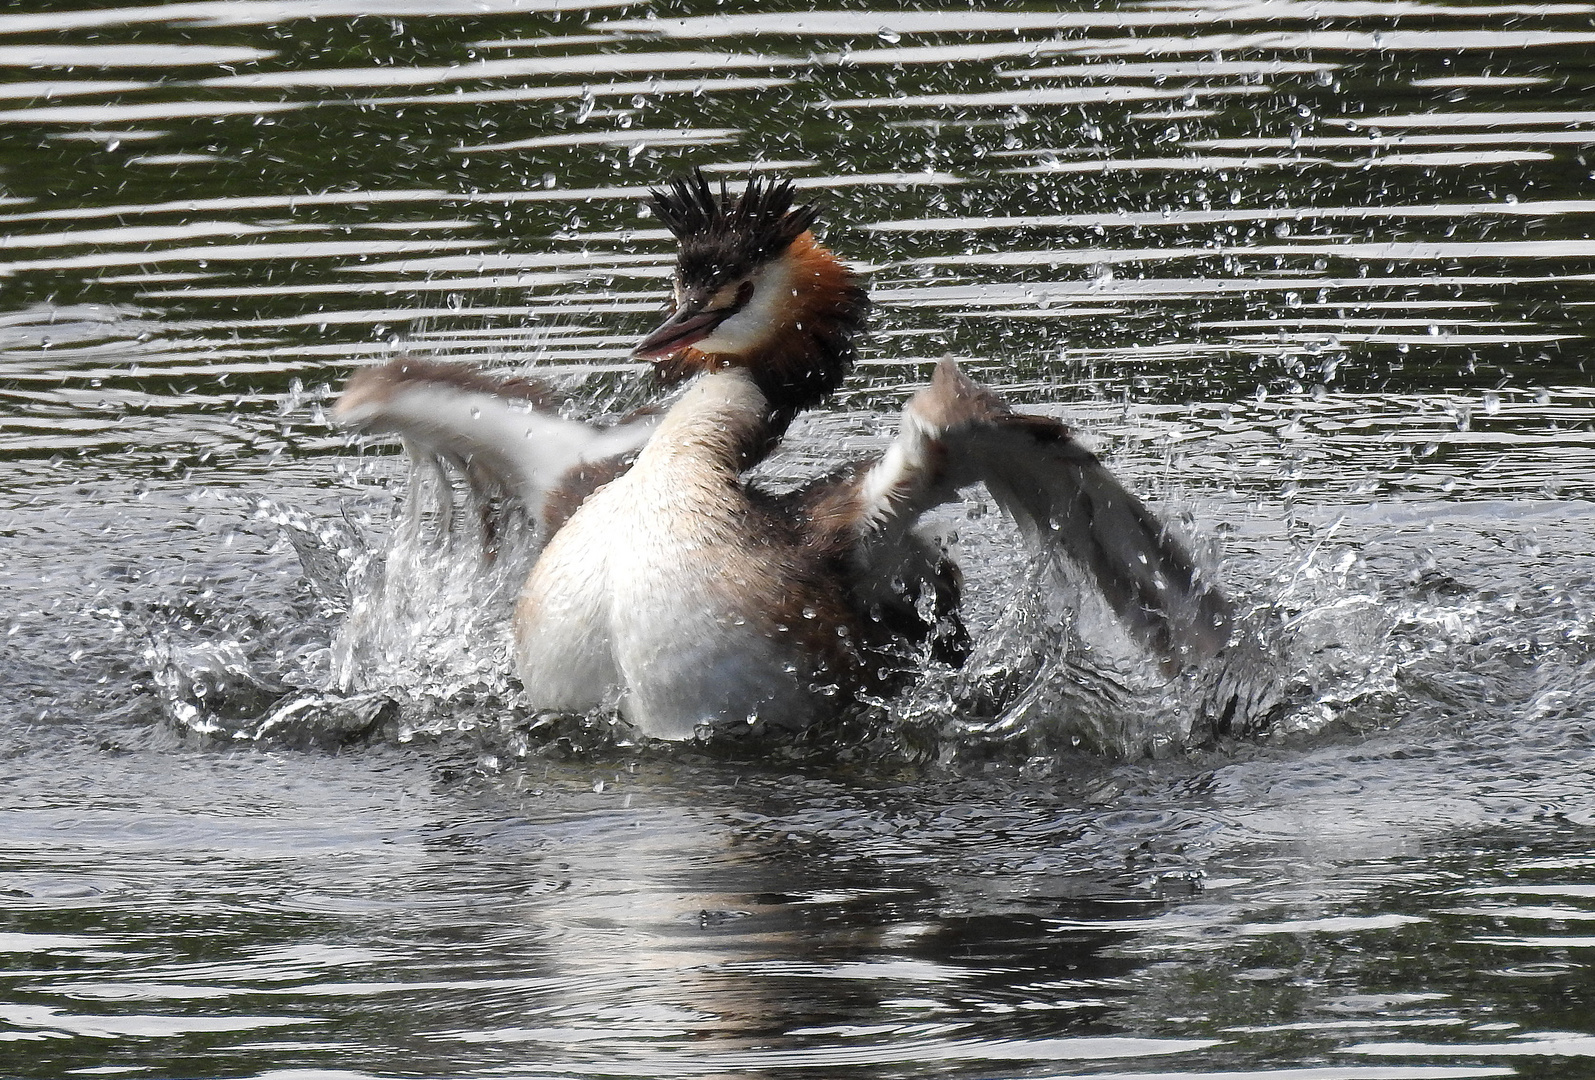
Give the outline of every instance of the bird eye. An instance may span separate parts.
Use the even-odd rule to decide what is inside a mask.
[[[740,309],[751,297],[754,289],[752,281],[745,280],[728,284],[722,287],[713,294],[708,305],[711,310]]]

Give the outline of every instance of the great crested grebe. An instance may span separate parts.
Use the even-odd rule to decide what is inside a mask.
[[[633,350],[669,379],[696,379],[662,415],[602,428],[559,417],[545,388],[528,380],[493,377],[467,365],[401,359],[356,373],[334,409],[338,420],[356,429],[401,433],[413,454],[447,460],[483,495],[511,496],[526,508],[528,543],[544,544],[514,609],[515,663],[531,704],[541,711],[582,712],[618,701],[620,715],[646,737],[679,740],[729,722],[798,728],[846,708],[862,692],[888,690],[917,656],[959,663],[969,648],[958,614],[962,576],[938,546],[914,531],[921,514],[982,483],[1033,546],[1073,566],[1166,669],[1213,656],[1229,641],[1231,607],[1162,524],[1053,418],[1016,412],[945,359],[903,410],[899,432],[885,453],[778,496],[748,484],[744,474],[776,447],[796,413],[822,403],[850,374],[868,300],[859,279],[811,233],[815,208],[794,205],[791,183],[751,181],[734,197],[696,172],[653,193],[654,212],[679,242],[672,314]]]

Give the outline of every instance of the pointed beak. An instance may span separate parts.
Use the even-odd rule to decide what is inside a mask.
[[[680,307],[662,324],[640,341],[633,351],[633,356],[642,359],[659,359],[707,337],[717,326],[734,313],[735,309],[705,310],[690,303]]]

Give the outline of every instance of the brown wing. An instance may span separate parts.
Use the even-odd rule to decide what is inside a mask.
[[[898,438],[879,461],[833,495],[836,522],[855,530],[862,564],[889,563],[920,515],[934,506],[956,499],[961,488],[983,483],[1032,545],[1099,592],[1126,627],[1168,664],[1211,657],[1229,642],[1233,618],[1231,606],[1176,537],[1055,419],[1012,412],[999,397],[967,378],[949,358],[938,365],[932,383],[908,402]]]

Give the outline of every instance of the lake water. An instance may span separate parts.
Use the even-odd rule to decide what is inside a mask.
[[[1595,285],[1595,4],[1376,0],[802,10],[745,2],[653,6],[544,0],[200,0],[134,8],[27,1],[0,13],[0,1076],[25,1077],[1231,1077],[1324,1080],[1595,1076],[1595,390],[1584,371]],[[903,399],[945,353],[1012,398],[1078,424],[1130,482],[1200,539],[1249,613],[1246,654],[1214,678],[1249,701],[1243,720],[1214,732],[1211,678],[1161,686],[1076,637],[1049,636],[1014,539],[979,498],[937,520],[966,563],[983,663],[1019,697],[984,715],[953,704],[943,672],[854,728],[783,746],[639,747],[595,724],[527,730],[482,585],[397,509],[406,469],[393,447],[349,443],[323,413],[351,368],[405,350],[547,373],[594,414],[646,399],[650,387],[627,350],[662,310],[672,246],[641,208],[646,187],[696,164],[735,181],[753,171],[790,177],[822,207],[826,241],[868,273],[877,311],[859,372],[831,407],[797,426],[775,483],[881,447]]]

